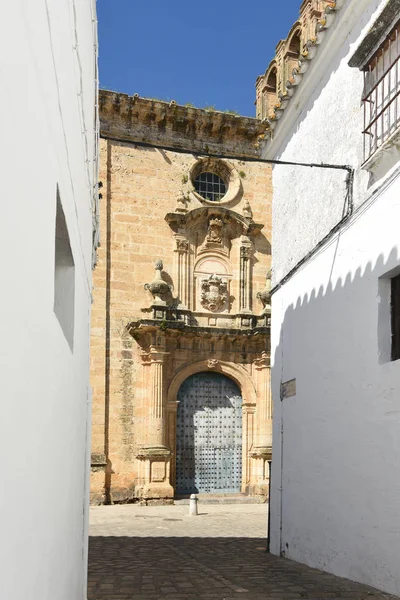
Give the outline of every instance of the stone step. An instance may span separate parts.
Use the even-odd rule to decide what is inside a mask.
[[[266,496],[251,496],[239,493],[225,494],[213,494],[201,493],[196,495],[200,504],[259,504],[266,503],[268,500]],[[189,504],[189,496],[175,496],[174,503],[178,505],[182,505]]]

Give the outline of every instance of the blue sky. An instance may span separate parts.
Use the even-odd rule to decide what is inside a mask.
[[[191,103],[197,107],[212,106],[220,110],[233,110],[243,115],[254,116],[255,80],[258,75],[264,72],[274,55],[276,43],[286,36],[292,24],[296,21],[301,0],[288,0],[277,2],[270,0],[251,0],[247,3],[234,0],[202,0],[198,2],[179,0],[98,0],[100,87],[125,93],[167,100],[175,99],[179,104]]]

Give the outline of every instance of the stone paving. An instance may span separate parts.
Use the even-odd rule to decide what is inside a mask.
[[[292,600],[303,598],[317,600],[336,599],[359,600],[387,600],[394,597],[357,584],[266,553],[265,548],[267,505],[208,505],[199,507],[199,515],[190,517],[187,505],[151,507],[128,505],[93,507],[91,513],[88,589],[88,600]]]

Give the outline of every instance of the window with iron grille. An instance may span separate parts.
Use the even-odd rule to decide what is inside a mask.
[[[391,279],[391,357],[392,361],[400,359],[400,274]]]
[[[400,126],[400,104],[399,100],[400,90],[400,20],[386,38],[364,68],[364,90],[363,94],[364,114],[364,161],[368,160]]]
[[[205,199],[211,201],[217,201],[221,200],[227,191],[225,182],[217,175],[211,172],[201,172],[196,178],[194,182],[195,189],[197,193]]]

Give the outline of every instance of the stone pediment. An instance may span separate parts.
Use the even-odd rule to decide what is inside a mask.
[[[265,224],[255,223],[251,217],[243,216],[228,208],[220,206],[214,207],[200,207],[187,212],[183,214],[176,212],[166,214],[165,219],[175,233],[185,230],[185,231],[196,230],[203,224],[208,224],[211,218],[219,218],[222,222],[225,229],[229,234],[230,239],[238,237],[242,235],[251,236],[257,235],[263,228]]]

